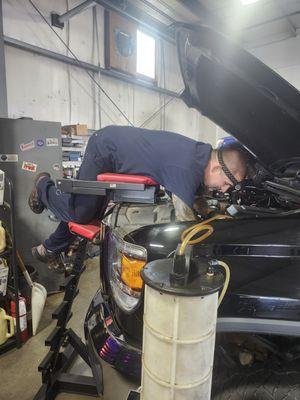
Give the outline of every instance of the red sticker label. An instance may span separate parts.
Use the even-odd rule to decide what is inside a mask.
[[[20,144],[20,147],[21,151],[26,151],[34,148],[35,146],[34,140],[31,140],[33,141],[23,144],[25,143]]]
[[[31,162],[25,161],[23,161],[22,165],[22,169],[28,171],[32,172],[36,172],[37,168],[37,164]]]

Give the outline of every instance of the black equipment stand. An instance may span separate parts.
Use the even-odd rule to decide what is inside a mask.
[[[139,393],[135,391],[130,391],[129,396],[128,394],[127,400],[140,400],[140,393]]]
[[[57,325],[45,341],[45,345],[50,347],[49,352],[39,366],[38,369],[42,374],[42,385],[37,394],[35,395],[34,400],[50,400],[55,399],[60,392],[72,393],[93,396],[97,397],[103,393],[103,380],[101,364],[95,365],[94,360],[91,364],[86,346],[72,329],[67,327],[68,322],[72,316],[71,308],[74,300],[79,292],[78,285],[80,277],[85,268],[84,261],[87,243],[87,239],[82,239],[79,245],[71,275],[66,278],[66,282],[61,287],[65,292],[63,301],[53,313],[52,318],[57,320]],[[93,375],[92,377],[67,373],[77,355],[79,355],[91,368]]]
[[[79,291],[78,286],[80,277],[85,268],[84,263],[87,241],[86,237],[81,240],[76,256],[73,269],[71,275],[66,279],[66,283],[60,288],[65,291],[64,299],[61,304],[53,314],[52,318],[57,320],[57,326],[45,341],[45,345],[50,347],[49,352],[39,366],[38,369],[42,374],[42,385],[33,400],[53,400],[60,392],[64,392],[94,396],[98,396],[103,393],[103,373],[101,364],[98,360],[95,350],[89,340],[84,344],[74,331],[66,326],[72,315],[71,309],[73,302]],[[89,181],[67,179],[57,180],[57,188],[63,192],[78,194],[108,196],[116,203],[149,203],[154,204],[156,201],[159,187],[156,185],[151,185],[144,183]],[[78,354],[91,367],[93,377],[69,374],[67,371]],[[136,392],[132,392],[132,399],[139,399],[135,395]]]

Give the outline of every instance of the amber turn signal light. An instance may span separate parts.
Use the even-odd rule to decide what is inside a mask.
[[[121,278],[124,283],[129,287],[134,290],[139,291],[141,291],[143,284],[143,282],[140,274],[142,270],[146,263],[146,261],[137,259],[135,258],[128,257],[127,255],[122,254],[121,257]]]

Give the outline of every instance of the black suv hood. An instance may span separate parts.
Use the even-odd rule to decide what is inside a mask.
[[[292,158],[300,156],[300,92],[276,73],[252,55],[221,34],[206,26],[197,26],[182,24],[177,29],[177,42],[180,65],[185,87],[182,97],[187,105],[195,108],[240,141],[243,145],[249,149],[269,171],[274,172]]]

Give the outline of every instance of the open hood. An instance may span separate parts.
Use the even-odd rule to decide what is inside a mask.
[[[182,24],[177,29],[177,42],[180,65],[185,87],[182,97],[186,104],[197,109],[203,114],[236,138],[255,155],[268,170],[274,173],[287,162],[300,160],[300,93],[285,80],[255,57],[221,34],[206,26],[197,26]]]

